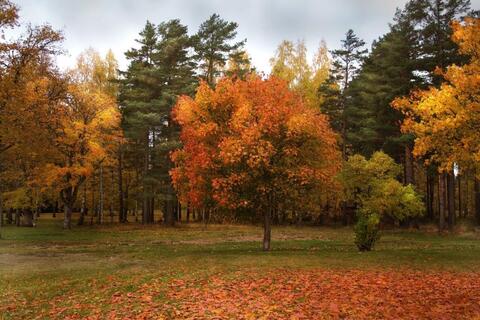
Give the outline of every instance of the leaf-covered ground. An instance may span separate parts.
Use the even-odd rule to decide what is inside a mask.
[[[59,221],[46,220],[36,229],[7,227],[4,234],[6,240],[0,241],[0,319],[288,319],[480,319],[480,238],[475,233],[452,236],[440,236],[434,233],[386,231],[374,252],[359,254],[352,243],[353,235],[351,229],[275,227],[272,252],[265,253],[260,250],[261,229],[253,226],[209,226],[205,231],[199,224],[170,229],[157,226],[145,228],[134,225],[77,228],[69,232],[59,229]]]
[[[68,293],[57,296],[38,310],[33,319],[173,319],[346,319],[475,319],[480,317],[480,275],[475,273],[421,272],[408,270],[387,272],[383,271],[345,270],[341,271],[323,270],[291,270],[279,269],[261,273],[254,271],[236,272],[227,276],[223,275],[215,275],[200,279],[173,279],[167,282],[156,279],[152,279],[135,290],[127,292],[116,291],[110,292],[111,287],[90,285],[91,289],[97,292],[97,299],[88,302],[80,293]],[[14,311],[19,308],[18,301],[11,300],[0,308],[5,312]],[[40,305],[33,303],[29,306],[37,309]],[[112,277],[111,281],[119,280]]]

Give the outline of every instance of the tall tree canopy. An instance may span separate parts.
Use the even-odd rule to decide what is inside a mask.
[[[195,64],[190,52],[194,41],[188,34],[187,27],[181,24],[179,20],[171,20],[156,26],[148,21],[137,42],[141,45],[139,49],[130,49],[125,56],[131,61],[127,71],[123,73],[120,90],[120,101],[122,113],[122,124],[126,137],[130,142],[130,161],[140,175],[143,203],[143,223],[153,223],[153,206],[152,202],[155,194],[164,195],[163,199],[165,204],[175,200],[168,172],[170,168],[169,152],[177,146],[177,129],[170,119],[171,110],[176,101],[178,95],[191,94],[196,86],[196,81],[194,76]],[[165,212],[165,222],[173,223],[172,211]],[[135,160],[140,156],[144,158],[142,162]]]
[[[237,32],[238,24],[234,22],[229,22],[224,20],[217,14],[213,14],[206,21],[201,24],[197,33],[194,37],[195,56],[199,63],[199,74],[201,78],[211,85],[214,85],[217,77],[221,75],[222,70],[230,58],[241,59],[243,55],[243,47],[246,40],[236,42],[234,41],[237,36]]]
[[[348,141],[347,140],[348,120],[346,110],[347,106],[350,101],[349,92],[349,87],[352,80],[356,77],[363,62],[364,57],[367,51],[364,47],[366,43],[362,40],[350,29],[346,34],[344,39],[341,42],[341,48],[336,50],[331,51],[333,57],[333,61],[329,79],[319,89],[324,100],[322,106],[322,111],[329,116],[333,128],[340,133],[342,149],[342,155],[345,160],[347,156]]]

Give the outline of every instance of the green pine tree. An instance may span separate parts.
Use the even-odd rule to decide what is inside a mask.
[[[122,77],[119,97],[122,113],[122,123],[125,135],[129,142],[129,151],[132,156],[130,162],[140,175],[143,205],[143,211],[142,222],[147,223],[153,223],[154,198],[160,198],[169,210],[164,210],[164,220],[169,224],[173,223],[172,202],[176,202],[168,173],[171,166],[169,152],[178,146],[178,129],[170,119],[171,110],[175,103],[178,95],[185,94],[192,94],[196,86],[196,81],[194,76],[195,64],[190,54],[192,47],[192,39],[188,35],[187,27],[183,26],[178,19],[160,23],[158,27],[147,21],[138,41],[140,48],[127,51],[126,56],[130,63],[127,71],[122,72]],[[134,161],[141,157],[142,161]]]
[[[246,40],[237,42],[233,42],[237,35],[238,23],[222,20],[218,14],[213,14],[206,21],[201,24],[197,34],[193,37],[195,41],[194,45],[196,54],[196,58],[199,63],[199,76],[212,86],[215,84],[216,78],[222,75],[222,71],[230,57],[237,58],[241,57]]]
[[[443,69],[452,64],[462,64],[466,62],[466,58],[458,54],[458,47],[451,39],[452,34],[451,23],[453,19],[460,19],[467,15],[472,15],[470,0],[410,0],[401,14],[403,19],[409,20],[417,32],[417,43],[421,44],[419,47],[419,55],[417,61],[417,70],[425,75],[424,81],[429,84],[440,85],[442,77],[432,72],[438,67]]]
[[[347,138],[348,122],[346,110],[347,105],[350,99],[349,94],[349,87],[351,82],[357,75],[360,69],[367,51],[364,47],[366,43],[355,35],[354,31],[350,29],[346,34],[345,39],[341,41],[341,48],[336,50],[330,51],[333,57],[333,61],[329,79],[320,87],[319,94],[323,96],[324,102],[321,108],[325,114],[329,115],[332,126],[336,131],[340,133],[343,160],[347,158],[347,149],[348,143]]]
[[[434,72],[437,66],[443,68],[453,63],[461,63],[463,58],[456,53],[456,46],[451,39],[452,31],[450,25],[451,19],[458,19],[469,12],[470,0],[410,0],[403,10],[397,10],[393,23],[390,27],[390,31],[373,44],[371,52],[363,65],[358,77],[352,83],[349,89],[351,99],[347,106],[346,114],[349,124],[348,128],[347,141],[352,144],[353,151],[368,156],[378,150],[383,150],[399,162],[403,162],[405,166],[406,182],[413,182],[411,163],[412,159],[411,152],[414,138],[410,135],[405,135],[400,132],[400,127],[403,117],[399,112],[391,108],[390,104],[395,97],[407,95],[413,88],[422,88],[432,84],[438,84],[437,77]]]

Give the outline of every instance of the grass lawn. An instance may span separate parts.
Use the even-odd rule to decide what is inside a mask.
[[[480,237],[476,233],[444,236],[430,233],[399,231],[385,231],[374,252],[358,253],[353,243],[353,231],[349,228],[273,227],[272,252],[261,252],[262,229],[254,226],[209,225],[205,230],[202,225],[192,224],[169,228],[158,226],[145,227],[135,224],[74,227],[71,231],[62,231],[60,218],[54,220],[44,214],[36,228],[5,227],[0,245],[0,319],[139,319],[202,318],[207,319],[252,318],[278,319],[395,318],[443,318],[474,318],[480,316]]]

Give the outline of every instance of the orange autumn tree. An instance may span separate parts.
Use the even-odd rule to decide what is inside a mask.
[[[180,124],[183,148],[174,152],[172,158],[176,166],[171,172],[175,188],[182,199],[197,207],[249,208],[253,213],[263,217],[264,229],[263,249],[269,250],[270,246],[272,210],[280,204],[304,202],[307,195],[334,183],[333,178],[339,170],[340,162],[335,135],[331,129],[325,116],[306,106],[300,97],[289,89],[285,81],[275,78],[264,80],[252,74],[244,81],[229,79],[222,79],[213,90],[205,83],[201,84],[194,99],[185,96],[180,98],[173,112],[174,119]]]
[[[462,169],[477,169],[477,175],[480,161],[480,33],[480,18],[466,18],[464,22],[453,22],[453,39],[458,44],[460,53],[470,57],[469,63],[463,66],[451,65],[446,71],[438,70],[444,76],[444,83],[438,88],[433,87],[423,91],[415,91],[408,97],[398,98],[391,105],[405,114],[405,118],[402,128],[404,132],[414,133],[415,138],[414,156],[423,157],[429,162],[437,164],[441,173],[452,172],[455,163]],[[480,223],[480,206],[477,205],[477,215]]]

